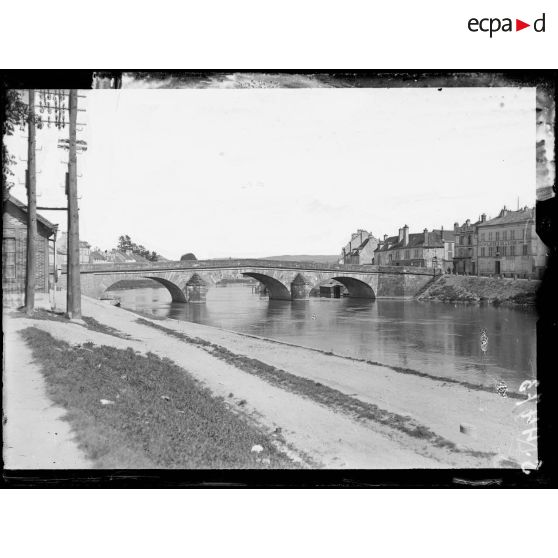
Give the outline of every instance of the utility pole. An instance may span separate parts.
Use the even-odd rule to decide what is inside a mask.
[[[26,312],[29,316],[34,312],[35,302],[36,270],[36,247],[37,227],[36,204],[36,139],[35,116],[35,91],[30,88],[29,93],[28,134],[28,166],[26,180],[28,202],[27,213],[28,218],[27,227],[26,281],[25,296],[25,306]]]
[[[76,145],[78,101],[77,89],[71,89],[69,93],[69,152],[68,175],[68,213],[67,286],[67,317],[71,319],[81,319],[81,300],[80,267],[79,224],[77,189],[77,156]]]

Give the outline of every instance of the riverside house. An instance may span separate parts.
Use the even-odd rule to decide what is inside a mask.
[[[509,210],[504,206],[497,217],[477,224],[478,246],[478,269],[480,275],[500,275],[509,277],[516,276],[526,278],[540,278],[546,265],[547,259],[547,249],[536,233],[535,208],[524,207],[516,211]]]
[[[26,270],[27,230],[27,206],[11,195],[3,203],[2,271],[3,303],[5,307],[20,306],[24,305]],[[49,289],[49,243],[55,244],[58,225],[53,224],[41,215],[37,213],[36,262],[36,291],[47,293]]]
[[[415,233],[409,234],[409,227],[406,225],[398,230],[398,236],[384,236],[383,240],[380,240],[374,256],[376,265],[389,266],[419,266],[440,269],[446,272],[451,272],[453,265],[453,258],[455,238],[454,232],[442,229],[430,231],[424,229],[422,233]]]
[[[360,229],[353,233],[349,242],[342,248],[342,252],[338,264],[374,264],[374,253],[378,244],[378,241],[372,234],[365,230]]]

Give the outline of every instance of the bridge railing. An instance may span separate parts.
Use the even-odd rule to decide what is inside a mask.
[[[391,273],[425,275],[437,275],[442,270],[435,270],[430,268],[410,266],[386,266],[347,264],[331,264],[311,262],[258,259],[231,259],[173,261],[151,262],[143,264],[137,262],[98,264],[81,264],[80,273],[132,272],[187,270],[203,270],[250,267],[274,269],[318,271],[332,271],[366,273]],[[66,274],[65,267],[61,273]]]

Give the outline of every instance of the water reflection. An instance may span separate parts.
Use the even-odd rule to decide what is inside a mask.
[[[523,380],[535,376],[536,316],[534,311],[487,306],[469,306],[394,300],[325,299],[315,298],[308,301],[271,301],[252,292],[250,286],[230,285],[225,288],[209,289],[206,304],[187,304],[173,303],[166,289],[142,289],[117,292],[123,307],[154,314],[159,317],[169,317],[267,337],[388,364],[417,369],[431,374],[456,378],[487,385],[503,379],[514,391]],[[487,328],[489,338],[486,358],[481,355],[479,337],[481,328]]]

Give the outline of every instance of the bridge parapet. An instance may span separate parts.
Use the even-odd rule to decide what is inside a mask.
[[[101,264],[81,264],[79,273],[100,273],[118,271],[130,272],[151,270],[155,271],[221,269],[244,268],[248,267],[252,268],[296,270],[331,271],[367,273],[376,273],[426,275],[434,276],[434,270],[430,268],[410,266],[382,266],[349,264],[345,265],[339,264],[328,264],[309,262],[255,259],[220,259],[222,260],[176,261],[152,262],[143,265],[137,262]],[[63,268],[62,273],[67,272]]]

